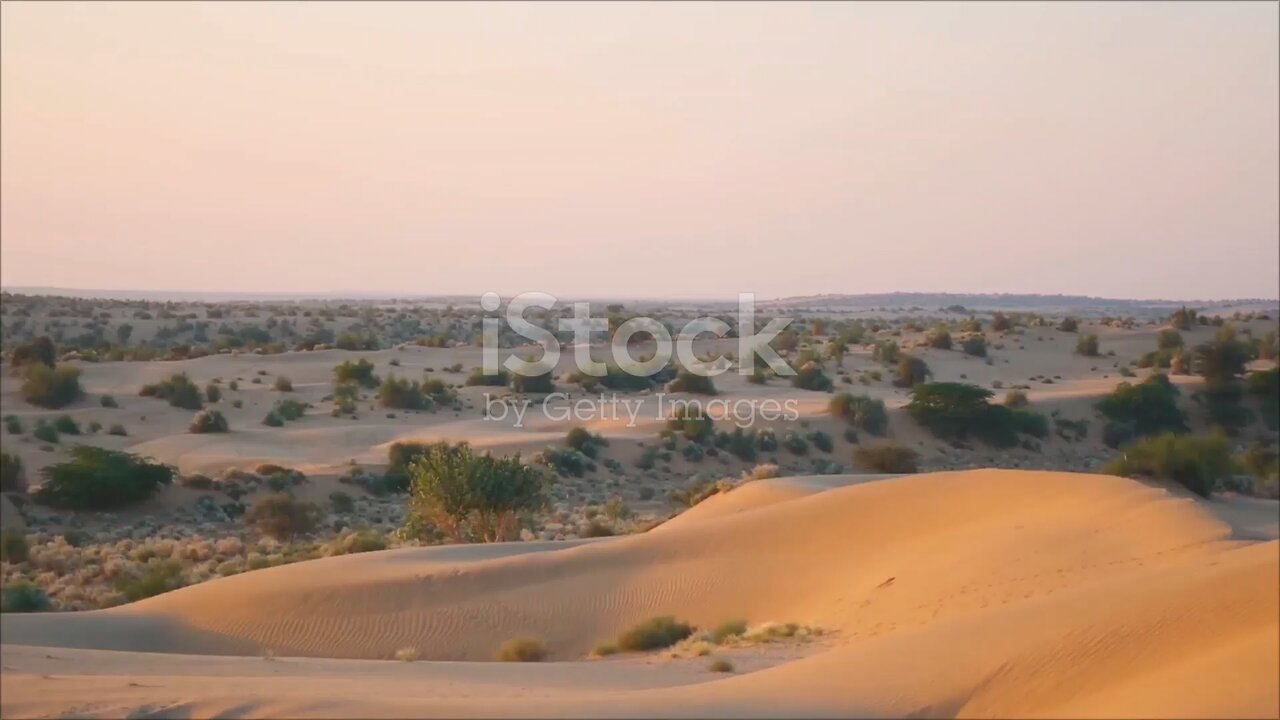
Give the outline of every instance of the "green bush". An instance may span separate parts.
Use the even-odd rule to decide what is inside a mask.
[[[987,357],[987,345],[985,337],[981,335],[970,335],[962,340],[962,349],[965,354],[977,357]]]
[[[171,484],[174,474],[173,468],[128,453],[81,445],[73,448],[69,461],[48,466],[40,471],[44,481],[33,496],[37,502],[54,507],[73,509],[103,509],[119,507],[148,499],[160,486]]]
[[[951,440],[966,440],[972,435],[996,446],[1007,447],[1017,444],[1017,434],[1028,434],[1042,438],[1048,434],[1048,423],[1044,417],[1026,410],[1016,410],[1003,405],[993,405],[988,402],[993,392],[977,386],[960,383],[929,383],[915,386],[912,391],[912,400],[906,407],[912,417],[939,438]]]
[[[1274,430],[1280,428],[1280,367],[1274,367],[1268,370],[1250,373],[1246,382],[1247,392],[1261,403],[1261,414],[1265,423],[1269,429]]]
[[[1173,349],[1183,347],[1184,343],[1182,336],[1177,330],[1171,329],[1162,329],[1157,334],[1157,347],[1162,350],[1169,349]]]
[[[290,378],[282,375],[277,377],[273,386],[276,391],[283,392],[293,392],[294,389]]]
[[[710,637],[712,642],[719,644],[732,637],[739,637],[746,633],[748,626],[746,620],[733,620],[722,623],[712,631]]]
[[[508,385],[514,391],[520,393],[551,393],[555,391],[555,386],[550,371],[542,374],[528,376],[515,373],[510,374]]]
[[[1216,432],[1203,437],[1165,433],[1158,436],[1142,439],[1127,447],[1123,454],[1103,467],[1103,472],[1123,476],[1142,476],[1176,481],[1202,497],[1209,497],[1220,482],[1229,478],[1236,464],[1232,456],[1229,443],[1221,433]]]
[[[348,493],[341,491],[335,491],[329,494],[330,503],[334,513],[350,513],[354,512],[355,508],[354,500]]]
[[[61,440],[59,434],[54,426],[41,419],[37,423],[33,431],[33,436],[38,439],[48,443],[57,443]]]
[[[260,533],[281,541],[292,539],[298,533],[310,533],[317,527],[320,517],[319,510],[313,503],[298,501],[286,492],[278,492],[261,498],[245,513],[244,518],[247,523],[255,527]]]
[[[702,442],[708,439],[714,432],[713,420],[705,412],[699,404],[683,404],[677,403],[671,417],[667,421],[666,425],[667,429],[681,434],[688,440]]]
[[[821,365],[813,360],[803,364],[791,379],[792,386],[797,388],[814,391],[831,391],[834,387],[832,381],[825,374]]]
[[[7,492],[22,493],[26,491],[27,486],[24,468],[21,459],[17,455],[4,452],[0,452],[0,492]]]
[[[304,415],[308,405],[305,403],[291,399],[283,399],[278,401],[274,407],[274,411],[283,421],[295,421],[299,419]]]
[[[367,388],[377,387],[380,383],[374,372],[374,365],[366,359],[361,358],[355,362],[345,361],[333,368],[334,384],[339,385],[350,383]]]
[[[328,556],[332,556],[381,551],[387,549],[388,545],[386,538],[382,535],[376,532],[368,530],[362,530],[343,533],[326,544],[324,553]]]
[[[41,407],[54,409],[63,407],[77,400],[84,395],[79,382],[80,370],[74,366],[62,365],[51,367],[42,363],[37,363],[26,366],[25,378],[21,388],[22,397],[28,402]]]
[[[874,360],[887,364],[893,364],[898,362],[900,352],[898,344],[891,340],[883,340],[875,343],[873,347],[872,354]]]
[[[887,444],[870,446],[862,446],[854,450],[854,458],[858,465],[865,469],[883,473],[893,473],[897,474],[918,472],[919,455],[914,450],[900,445]]]
[[[952,338],[947,328],[942,324],[931,329],[925,338],[925,342],[929,347],[948,350],[952,348]]]
[[[820,430],[815,430],[808,434],[808,439],[817,450],[824,453],[830,453],[834,448],[834,444],[830,435]]]
[[[1244,373],[1250,356],[1249,346],[1237,339],[1235,329],[1228,324],[1218,329],[1214,340],[1196,347],[1193,354],[1196,371],[1210,384],[1231,382]]]
[[[167,400],[171,406],[192,410],[200,410],[203,406],[203,395],[198,387],[183,373],[177,373],[157,384],[143,385],[139,395]]]
[[[209,433],[227,433],[229,429],[227,420],[218,410],[204,409],[195,414],[189,426],[189,432],[198,434]]]
[[[1078,328],[1078,320],[1073,317],[1065,317],[1058,326],[1058,330],[1065,332],[1076,332]]]
[[[875,436],[883,436],[887,431],[889,420],[884,402],[865,395],[855,396],[849,393],[840,393],[833,397],[828,406],[831,414],[844,419],[852,426],[865,431]]]
[[[81,430],[77,422],[70,415],[61,415],[54,420],[52,424],[55,430],[61,435],[81,435]]]
[[[17,564],[27,561],[29,554],[29,547],[25,536],[21,531],[13,529],[3,529],[0,533],[0,562]]]
[[[208,403],[216,403],[220,401],[222,394],[221,388],[217,385],[213,383],[208,383],[205,388],[205,396]]]
[[[617,647],[624,651],[642,651],[666,648],[690,636],[694,630],[692,625],[676,620],[673,616],[660,616],[643,621],[620,635],[616,643]]]
[[[717,449],[726,451],[738,458],[745,461],[754,461],[757,457],[755,438],[746,432],[740,427],[736,427],[732,433],[726,432],[717,433],[714,440],[714,444]]]
[[[391,409],[422,410],[428,409],[432,406],[432,402],[423,392],[419,383],[405,378],[398,378],[394,375],[389,375],[378,388],[378,398],[380,406]]]
[[[686,370],[682,369],[676,375],[674,379],[667,383],[665,388],[667,392],[672,393],[682,392],[686,393],[713,396],[718,393],[711,377],[697,375]]]
[[[577,451],[590,458],[598,457],[599,449],[608,445],[607,440],[601,436],[593,434],[581,427],[574,427],[567,433],[565,443],[570,448]]]
[[[16,435],[20,435],[24,432],[24,428],[20,418],[14,415],[7,415],[4,419],[6,430],[9,434]]]
[[[1099,355],[1099,340],[1097,334],[1082,334],[1077,338],[1076,353],[1083,356],[1092,357]]]
[[[893,383],[896,387],[909,388],[925,382],[931,374],[929,367],[922,359],[907,355],[901,355],[898,360],[896,377]]]
[[[39,612],[50,610],[52,606],[47,594],[40,588],[26,581],[18,581],[5,586],[0,594],[0,611],[7,613],[16,613]]]
[[[104,395],[100,397],[100,405],[105,408],[118,408],[118,403],[112,395]]]
[[[466,386],[506,386],[508,381],[508,376],[506,372],[502,370],[498,370],[497,374],[489,375],[485,374],[481,368],[477,367],[472,370],[465,381]]]
[[[454,446],[438,442],[410,464],[411,485],[410,522],[407,534],[414,534],[425,523],[432,523],[454,541],[461,542],[474,538],[487,542],[501,541],[513,536],[518,515],[544,508],[551,479],[541,470],[524,464],[518,455],[504,458],[478,454],[466,443]]]
[[[1098,409],[1112,422],[1130,426],[1133,436],[1148,436],[1166,432],[1185,432],[1187,428],[1185,415],[1177,406],[1178,389],[1163,375],[1155,373],[1139,384],[1121,382],[1113,392],[1100,400],[1097,404]],[[1117,428],[1115,437],[1119,438],[1121,433]]]
[[[119,436],[127,436],[126,428],[122,424],[116,423],[111,425],[108,431],[108,435]]]

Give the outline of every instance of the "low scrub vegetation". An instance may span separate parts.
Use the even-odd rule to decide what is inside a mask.
[[[918,472],[919,455],[913,449],[894,444],[881,444],[858,447],[854,451],[854,459],[857,464],[864,469],[882,473],[913,473]]]
[[[1139,476],[1176,481],[1202,497],[1209,497],[1219,485],[1230,477],[1236,465],[1227,439],[1219,432],[1205,436],[1197,436],[1169,433],[1142,439],[1127,447],[1122,455],[1104,466],[1103,472],[1130,477]]]
[[[619,650],[633,652],[667,648],[688,637],[694,632],[694,626],[678,620],[673,616],[659,616],[643,621],[621,634],[615,643]]]
[[[914,419],[942,439],[963,441],[973,436],[1000,447],[1017,445],[1019,433],[1043,439],[1048,433],[1048,421],[1044,416],[1027,410],[1011,408],[1006,405],[993,405],[989,401],[993,394],[990,390],[962,383],[930,383],[916,386],[912,391],[912,399],[906,408]]]
[[[518,637],[504,642],[495,653],[495,660],[503,662],[539,662],[546,658],[547,652],[545,647],[541,640],[531,637]]]
[[[74,366],[62,365],[51,367],[42,363],[34,363],[26,366],[21,392],[23,398],[28,402],[38,406],[52,409],[61,408],[74,402],[84,395],[79,380],[81,371]]]
[[[887,432],[889,420],[884,402],[865,395],[855,396],[849,393],[840,393],[833,397],[828,406],[830,413],[843,419],[855,428],[865,431],[874,436],[883,436]]]

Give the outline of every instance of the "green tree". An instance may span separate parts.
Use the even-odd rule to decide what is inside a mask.
[[[411,532],[416,532],[424,522],[433,524],[457,543],[474,539],[488,543],[511,539],[516,529],[516,521],[520,513],[544,509],[551,478],[539,469],[525,464],[518,457],[497,457],[487,454],[478,454],[466,443],[453,446],[439,442],[414,459],[410,466],[411,514]]]

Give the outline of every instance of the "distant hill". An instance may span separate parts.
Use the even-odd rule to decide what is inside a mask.
[[[918,308],[932,311],[950,309],[957,311],[968,310],[1068,311],[1115,312],[1165,311],[1184,305],[1193,308],[1218,311],[1242,309],[1275,310],[1280,307],[1280,299],[1248,298],[1219,300],[1171,299],[1126,299],[1073,295],[1014,294],[995,293],[987,294],[906,292],[871,294],[825,294],[784,298],[756,303],[761,307],[839,310],[865,310],[881,308]]]

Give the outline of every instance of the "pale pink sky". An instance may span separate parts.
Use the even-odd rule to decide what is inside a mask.
[[[2,200],[0,283],[88,288],[466,293],[538,290],[569,295],[728,297],[740,290],[775,295],[899,290],[1075,293],[1128,297],[1276,297],[1280,292],[1280,19],[1276,3],[615,4],[5,3],[2,12]]]

